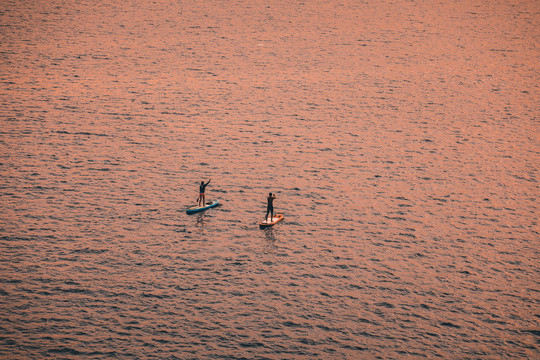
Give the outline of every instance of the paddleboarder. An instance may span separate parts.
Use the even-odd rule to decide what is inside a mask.
[[[201,206],[205,204],[205,190],[206,186],[210,183],[211,179],[206,183],[203,182],[205,181],[201,181],[199,192],[198,205]]]
[[[267,210],[265,218],[267,221],[268,217],[269,212],[271,215],[271,220],[273,219],[274,215],[273,200],[276,198],[275,195],[270,192],[267,198]]]

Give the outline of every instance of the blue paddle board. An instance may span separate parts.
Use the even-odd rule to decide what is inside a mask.
[[[219,201],[220,200],[216,200],[212,202],[206,202],[208,203],[204,206],[198,207],[199,206],[188,208],[186,211],[187,214],[191,214],[207,210],[208,209],[212,208],[218,205]]]

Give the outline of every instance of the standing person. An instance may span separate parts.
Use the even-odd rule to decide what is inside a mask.
[[[266,214],[265,219],[268,223],[268,215],[270,212],[271,216],[271,219],[273,219],[274,215],[273,200],[276,198],[275,195],[270,192],[267,198],[267,210]]]
[[[199,190],[200,190],[199,192],[198,205],[200,206],[205,204],[205,190],[206,186],[210,183],[211,179],[205,184],[204,181],[201,181],[201,182]]]

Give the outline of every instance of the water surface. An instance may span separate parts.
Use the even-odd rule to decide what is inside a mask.
[[[338,1],[161,1],[103,1],[5,1],[0,9],[0,123],[0,357],[8,358],[351,359],[423,358],[464,359],[539,358],[538,154],[538,50],[540,5],[532,1]],[[202,214],[187,216],[184,210],[195,204],[200,180],[212,179],[206,196],[223,204]],[[286,219],[272,229],[259,231],[268,191],[276,193],[275,207]]]

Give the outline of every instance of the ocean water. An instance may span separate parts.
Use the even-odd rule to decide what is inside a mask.
[[[540,312],[538,200],[539,128],[539,1],[408,0],[253,1],[65,1],[1,1],[0,10],[0,358],[11,359],[421,359],[539,359]],[[211,179],[206,199],[220,199],[221,206],[195,216],[184,212],[196,202],[199,181]],[[265,217],[267,192],[276,193],[275,208],[286,218],[266,231],[256,225]]]

